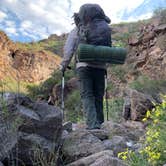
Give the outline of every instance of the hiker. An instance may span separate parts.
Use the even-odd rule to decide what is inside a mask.
[[[97,4],[83,4],[80,8],[78,13],[74,13],[74,21],[76,26],[70,33],[65,44],[64,49],[64,55],[63,59],[61,63],[61,69],[64,73],[69,64],[73,55],[75,54],[79,44],[82,43],[96,45],[111,46],[111,30],[109,26],[110,20],[105,14],[101,7]],[[78,75],[80,86],[80,90],[81,98],[83,106],[83,109],[86,115],[86,119],[87,129],[100,129],[101,125],[104,121],[103,106],[103,99],[105,87],[106,64],[102,62],[79,62],[76,55],[75,57],[76,61],[76,71]]]

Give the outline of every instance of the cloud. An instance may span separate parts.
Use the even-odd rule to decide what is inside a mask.
[[[4,13],[5,12],[0,11],[0,21],[1,21],[6,17],[8,16]]]
[[[136,6],[137,6],[144,0],[128,0],[127,2],[123,0],[84,0],[36,0],[38,1],[30,0],[0,0],[0,27],[13,38],[14,34],[19,35],[17,34],[27,37],[27,41],[31,39],[34,40],[39,40],[47,37],[51,34],[57,33],[59,35],[62,33],[66,33],[70,31],[73,27],[72,23],[73,23],[72,17],[73,13],[78,11],[81,5],[85,3],[96,3],[100,4],[105,11],[106,15],[110,17],[113,23],[120,21],[120,17],[121,13],[119,12],[125,9],[130,10]]]
[[[16,35],[14,34],[18,35],[17,32],[17,30],[13,27],[14,28],[10,27],[7,27],[6,30],[7,33],[9,34],[13,34]]]

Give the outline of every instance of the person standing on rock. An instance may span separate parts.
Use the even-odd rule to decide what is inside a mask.
[[[64,48],[64,54],[63,59],[60,66],[61,71],[65,73],[65,71],[77,49],[79,44],[82,43],[94,45],[111,46],[111,29],[109,25],[110,20],[105,14],[102,8],[97,4],[83,4],[80,8],[78,13],[74,13],[74,21],[76,26],[69,34],[66,42]],[[87,129],[99,129],[104,121],[103,106],[103,99],[105,87],[106,64],[102,62],[79,62],[76,57],[76,70],[78,75],[80,86],[80,90],[81,98],[83,106],[83,109],[86,115],[86,119]]]

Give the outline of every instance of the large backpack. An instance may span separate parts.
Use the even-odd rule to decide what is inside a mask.
[[[110,20],[105,14],[101,7],[97,4],[86,4],[82,6],[81,7],[78,14],[79,19],[78,30],[79,28],[78,34],[80,38],[80,43],[82,43],[96,45],[111,46],[111,29],[108,24],[109,22],[110,24]]]

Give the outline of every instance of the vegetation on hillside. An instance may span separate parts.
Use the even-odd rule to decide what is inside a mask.
[[[166,23],[166,8],[159,8],[155,10],[153,14],[153,17],[156,18],[160,18],[161,23]]]
[[[65,40],[65,37],[55,37],[53,38],[49,38],[44,40],[38,41],[40,42],[36,42],[26,43],[16,42],[17,47],[26,51],[38,51],[45,50],[61,56],[62,56],[62,52]]]

